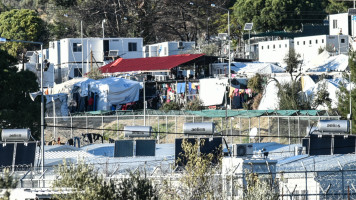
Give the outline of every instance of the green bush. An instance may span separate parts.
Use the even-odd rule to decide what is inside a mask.
[[[171,101],[172,102],[168,102],[164,103],[160,109],[165,111],[176,110],[180,110],[181,108],[181,107],[178,103]]]
[[[194,99],[193,100],[188,102],[185,106],[185,110],[189,110],[196,111],[202,110],[203,106],[202,105],[202,101],[201,103],[200,99],[196,98]]]

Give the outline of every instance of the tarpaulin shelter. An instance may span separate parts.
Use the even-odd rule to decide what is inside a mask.
[[[139,94],[140,86],[139,82],[121,78],[114,77],[110,77],[104,79],[93,81],[89,83],[89,92],[94,93],[98,95],[98,99],[96,101],[96,106],[97,110],[110,110],[111,105],[115,105],[124,104],[137,101],[139,100]]]

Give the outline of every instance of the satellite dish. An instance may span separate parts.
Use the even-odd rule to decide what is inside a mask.
[[[254,127],[250,130],[249,137],[250,135],[250,139],[253,139],[257,136],[258,130],[256,127]]]

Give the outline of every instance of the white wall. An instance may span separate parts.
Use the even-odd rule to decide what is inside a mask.
[[[284,63],[283,59],[284,59],[289,50],[289,48],[293,48],[294,46],[293,42],[295,41],[287,39],[289,40],[277,40],[271,41],[259,42],[259,61],[262,62],[278,62],[283,64]]]
[[[105,60],[104,53],[104,39],[109,41],[109,50],[118,50],[118,56],[119,56],[125,59],[134,58],[142,58],[143,39],[141,38],[75,38],[66,38],[58,41],[50,42],[49,54],[49,58],[50,62],[55,64],[55,69],[61,68],[62,72],[61,76],[64,77],[69,78],[69,77],[73,78],[74,74],[74,68],[82,68],[83,64],[82,74],[89,72],[89,63],[93,62],[93,66],[99,67],[108,62]],[[129,49],[129,43],[136,43],[136,49]],[[75,43],[77,46],[81,45],[81,50],[79,51],[74,49]],[[90,52],[92,52],[93,56],[91,60]],[[59,75],[57,73],[56,77]]]
[[[342,35],[346,35],[349,33],[348,22],[348,13],[341,13],[337,14],[329,15],[329,34],[332,35],[337,35],[341,33]]]
[[[149,48],[148,52],[145,52],[143,53],[144,57],[159,57],[166,56],[183,54],[188,53],[192,50],[195,44],[195,42],[181,42],[183,48],[178,48],[178,46],[179,42],[173,41],[169,42],[164,42],[150,45],[146,45],[143,49],[145,50],[146,47]]]
[[[348,51],[348,35],[318,35],[320,36],[299,37],[294,39],[294,46],[296,53],[300,54],[302,59],[303,59],[303,63],[308,62],[318,55],[319,48],[324,48],[327,46],[329,46],[333,48],[338,52],[340,49],[340,53],[347,53]]]

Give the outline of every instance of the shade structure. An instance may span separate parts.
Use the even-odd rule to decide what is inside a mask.
[[[167,71],[173,68],[203,56],[205,54],[182,54],[178,55],[175,55],[163,57],[135,58],[137,59],[126,59],[120,58],[106,65],[102,66],[99,70],[103,73],[112,73],[135,72],[158,71]]]

